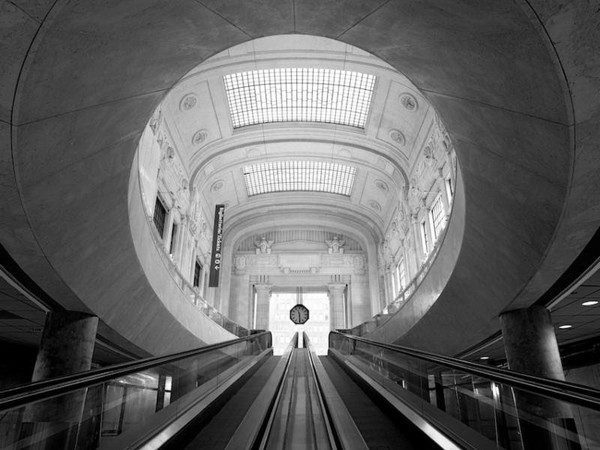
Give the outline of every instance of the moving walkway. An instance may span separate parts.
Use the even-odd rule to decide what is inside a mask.
[[[425,449],[597,449],[600,445],[595,435],[600,413],[600,391],[575,384],[539,378],[398,346],[374,342],[360,337],[331,332],[328,356],[318,356],[312,348],[309,336],[294,336],[283,356],[272,356],[271,333],[265,332],[195,350],[133,362],[18,387],[0,392],[0,449],[195,449],[199,448],[222,449],[354,449],[377,448]]]

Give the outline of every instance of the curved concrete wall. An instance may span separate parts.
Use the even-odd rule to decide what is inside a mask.
[[[461,165],[465,192],[465,238],[455,271],[435,306],[410,331],[409,341],[452,354],[495,329],[495,316],[500,309],[532,303],[571,262],[598,226],[600,200],[589,192],[598,192],[598,159],[592,154],[600,134],[598,59],[598,33],[591,5],[576,1],[562,5],[534,0],[537,16],[513,2],[396,1],[216,2],[209,8],[197,2],[149,1],[68,2],[59,0],[50,11],[44,2],[2,2],[0,121],[2,218],[0,240],[26,272],[51,295],[70,309],[109,311],[128,298],[144,298],[153,292],[137,257],[129,228],[127,197],[130,170],[137,142],[154,107],[177,80],[205,58],[247,39],[279,33],[306,33],[339,39],[375,54],[408,76],[438,110],[452,138]],[[463,312],[460,322],[448,321],[442,312],[451,307]],[[102,312],[101,318],[111,327],[117,319]],[[452,343],[457,329],[470,333]],[[143,335],[131,337],[144,348]],[[574,115],[571,111],[569,91],[573,93]]]
[[[437,255],[423,279],[412,296],[401,304],[400,309],[388,320],[365,337],[383,342],[398,342],[419,347],[427,347],[431,341],[436,342],[436,351],[446,351],[442,346],[446,339],[453,345],[461,346],[461,341],[466,340],[470,342],[472,338],[471,334],[466,334],[460,324],[464,316],[468,323],[472,316],[465,313],[465,306],[474,307],[463,302],[457,307],[456,302],[456,293],[451,297],[452,287],[448,287],[449,280],[456,280],[452,270],[458,265],[463,242],[465,226],[465,196],[464,187],[460,167],[457,172],[455,195],[451,215]],[[425,330],[426,334],[419,334],[414,343],[406,338],[432,316],[437,322],[441,316],[455,327],[441,327],[436,322],[434,328]],[[490,305],[481,303],[474,309],[485,318],[493,318],[498,312],[490,309]],[[438,330],[441,330],[442,336],[437,336]],[[481,306],[486,309],[480,311]],[[455,334],[449,336],[450,331]]]

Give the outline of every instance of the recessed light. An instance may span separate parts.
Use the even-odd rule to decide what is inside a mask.
[[[483,356],[479,358],[482,360],[488,360],[491,358],[488,356]]]
[[[567,329],[572,328],[572,325],[566,324],[565,325],[561,325],[557,328],[562,329]]]
[[[592,301],[586,301],[582,303],[582,306],[592,306],[598,304],[598,301],[594,300],[590,300]]]

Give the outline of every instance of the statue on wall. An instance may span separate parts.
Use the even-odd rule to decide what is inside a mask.
[[[327,240],[325,241],[328,246],[328,253],[332,254],[333,253],[343,253],[344,249],[342,248],[345,243],[345,241],[344,240],[340,240],[338,236],[337,235],[331,240]]]
[[[274,241],[272,240],[267,240],[265,236],[261,236],[260,240],[256,240],[255,243],[256,250],[256,254],[270,254],[271,252],[271,247]]]

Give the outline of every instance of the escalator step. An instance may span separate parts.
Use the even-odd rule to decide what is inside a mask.
[[[440,447],[434,446],[429,446],[430,442],[428,442],[412,428],[412,423],[404,428],[404,424],[400,425],[383,412],[381,408],[369,397],[335,361],[326,356],[321,356],[320,359],[326,371],[355,422],[369,448],[382,450],[386,449],[421,450]]]
[[[185,448],[190,450],[195,449],[222,449],[226,447],[231,437],[244,417],[251,405],[262,389],[280,359],[279,357],[270,357],[231,398],[189,443]]]

